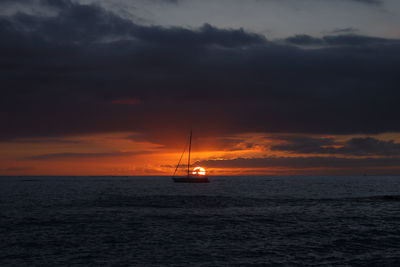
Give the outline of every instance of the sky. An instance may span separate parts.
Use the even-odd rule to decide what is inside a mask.
[[[116,0],[0,0],[0,175],[172,175],[190,133],[193,129],[192,165],[205,167],[210,175],[400,175],[400,74],[400,2],[395,0]]]

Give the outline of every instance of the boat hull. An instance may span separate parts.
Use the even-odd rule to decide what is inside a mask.
[[[209,183],[209,179],[206,175],[206,177],[172,177],[173,181],[177,183]]]

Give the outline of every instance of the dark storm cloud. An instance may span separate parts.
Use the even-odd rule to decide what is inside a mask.
[[[397,71],[400,67],[400,46],[397,40],[358,36],[337,36],[320,39],[309,37],[308,44],[320,40],[325,44],[317,49],[303,49],[267,40],[262,36],[239,29],[220,29],[207,24],[197,29],[138,25],[96,6],[59,1],[64,5],[56,16],[36,16],[23,13],[0,17],[0,79],[2,94],[0,101],[0,134],[2,139],[29,136],[50,136],[96,132],[131,131],[144,133],[147,138],[172,138],[191,126],[199,134],[255,132],[350,133],[374,133],[400,130],[398,119],[400,108],[398,104],[400,79]],[[133,104],[121,104],[121,99],[141,99]]]
[[[271,150],[276,151],[285,151],[303,154],[341,154],[359,156],[369,156],[373,155],[386,156],[400,156],[400,143],[396,143],[392,140],[386,141],[370,137],[364,138],[353,138],[345,142],[339,142],[332,138],[315,138],[303,136],[290,136],[292,137],[283,138],[286,142],[285,144],[273,145],[271,146]]]
[[[141,26],[133,23],[129,20],[121,18],[112,13],[106,11],[98,6],[92,6],[73,4],[71,2],[67,9],[61,9],[57,17],[37,17],[22,13],[18,13],[11,17],[3,17],[0,26],[5,38],[8,34],[15,38],[26,39],[37,42],[36,45],[50,45],[55,49],[70,48],[68,47],[58,47],[55,45],[75,45],[79,44],[82,46],[73,46],[74,49],[85,49],[87,44],[92,44],[96,42],[103,42],[103,47],[95,47],[101,49],[110,49],[106,44],[111,42],[116,45],[120,45],[118,41],[125,40],[129,40],[133,50],[140,40],[162,46],[168,45],[175,46],[192,46],[217,45],[232,47],[266,42],[265,38],[260,35],[248,33],[241,29],[237,30],[232,30],[218,29],[208,24],[204,24],[200,29],[192,30],[178,27],[166,28],[155,26]],[[149,46],[152,44],[146,44],[151,48],[160,48]],[[39,49],[37,52],[44,52]],[[5,39],[5,43],[10,42]],[[100,57],[100,54],[94,56]]]
[[[74,44],[87,43],[134,38],[140,40],[149,42],[175,46],[184,44],[192,46],[213,45],[211,44],[231,47],[251,44],[254,43],[263,43],[267,40],[261,35],[247,33],[243,29],[233,30],[218,29],[206,23],[200,28],[196,30],[191,30],[178,27],[166,28],[154,26],[141,26],[133,23],[129,20],[123,19],[114,14],[107,11],[98,6],[92,5],[84,5],[74,4],[68,1],[59,1],[53,2],[49,1],[55,6],[62,7],[57,17],[36,17],[28,14],[18,13],[10,18],[3,18],[1,28],[23,34],[28,35],[27,37],[36,37],[48,42],[62,44]],[[47,5],[47,1],[41,0]]]

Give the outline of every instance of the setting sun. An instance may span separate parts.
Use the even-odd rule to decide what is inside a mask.
[[[195,175],[206,175],[206,170],[204,168],[200,167],[196,167],[195,169],[194,167],[192,174]]]

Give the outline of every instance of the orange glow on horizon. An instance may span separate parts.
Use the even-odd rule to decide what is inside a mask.
[[[178,160],[182,154],[181,143],[175,145],[172,138],[166,136],[164,140],[157,140],[147,139],[138,134],[130,132],[117,132],[115,133],[92,134],[47,138],[27,138],[0,142],[0,175],[8,176],[21,175],[88,175],[141,176],[169,176],[173,174]],[[210,175],[214,176],[237,175],[304,175],[376,173],[397,173],[400,168],[395,166],[382,167],[382,171],[379,172],[378,167],[368,166],[356,168],[343,166],[344,168],[325,166],[277,165],[260,164],[248,165],[242,162],[249,162],[253,159],[273,158],[275,159],[284,158],[331,157],[332,155],[312,153],[302,153],[269,149],[273,145],[288,143],[284,138],[279,139],[272,135],[248,134],[220,138],[199,138],[192,148],[191,163],[197,167],[191,170],[191,175]],[[350,138],[364,136],[359,135],[355,136],[336,136],[337,143],[322,145],[321,148],[339,148]],[[379,155],[358,156],[334,154],[333,156],[345,159],[380,158]],[[376,139],[400,141],[400,135],[377,135]],[[185,154],[181,161],[185,163],[187,159]],[[225,161],[230,161],[230,164],[219,164]],[[324,138],[324,136],[312,136],[316,138]]]

